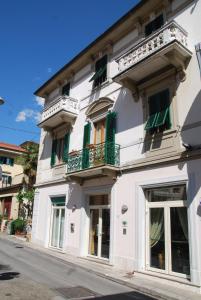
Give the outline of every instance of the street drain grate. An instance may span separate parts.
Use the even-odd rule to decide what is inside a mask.
[[[63,288],[59,288],[55,290],[58,292],[67,299],[76,299],[95,298],[93,297],[98,296],[97,294],[90,290],[81,286],[75,286],[77,287]]]
[[[17,244],[16,246],[15,244],[15,248],[25,248],[21,245]]]

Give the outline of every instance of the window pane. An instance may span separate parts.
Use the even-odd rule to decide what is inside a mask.
[[[150,266],[156,268],[163,269],[164,271],[165,267],[165,242],[164,221],[164,209],[162,208],[151,208],[150,211],[150,238],[149,236],[150,242]]]
[[[174,272],[181,273],[189,275],[190,274],[189,257],[189,252],[188,231],[187,211],[187,207],[172,207],[171,209],[170,207],[171,227],[171,239],[172,261],[172,271]]]
[[[147,36],[151,34],[163,26],[164,22],[163,17],[163,15],[161,14],[152,21],[148,23],[145,27],[145,36]]]
[[[183,201],[187,199],[186,196],[186,189],[185,185],[176,186],[160,188],[156,188],[150,189],[148,191],[148,200],[149,202],[153,202],[170,201],[183,200]]]
[[[61,213],[60,226],[60,231],[59,244],[59,248],[62,248],[63,246],[64,231],[65,215],[65,209],[61,209]]]
[[[101,257],[108,258],[109,258],[109,254],[110,238],[110,209],[103,209],[102,212],[102,238],[101,253]]]
[[[52,233],[51,246],[56,247],[58,246],[58,241],[59,235],[58,237],[59,221],[59,209],[54,209],[53,212],[53,218]]]
[[[66,84],[64,87],[63,85],[62,91],[62,95],[64,95],[69,96],[70,90],[70,83]]]
[[[89,242],[89,254],[97,256],[98,254],[98,243],[99,225],[99,210],[97,209],[91,209],[90,212],[90,225]]]

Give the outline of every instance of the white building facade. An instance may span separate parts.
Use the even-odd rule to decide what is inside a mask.
[[[78,256],[100,260],[125,270],[163,276],[169,279],[176,279],[200,288],[201,284],[201,208],[200,204],[201,194],[201,117],[200,113],[201,105],[201,54],[200,49],[201,1],[178,0],[162,1],[142,1],[36,91],[36,95],[46,98],[41,123],[41,135],[35,199],[34,206],[32,239],[34,243]]]

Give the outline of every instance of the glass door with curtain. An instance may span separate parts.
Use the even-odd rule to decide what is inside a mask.
[[[55,248],[62,249],[63,247],[64,233],[65,213],[65,198],[59,199],[61,198],[54,198],[52,201],[52,214],[51,227],[50,242],[50,246]]]
[[[178,185],[178,186],[154,188],[147,190],[147,208],[148,212],[147,217],[147,261],[148,269],[157,271],[172,275],[175,275],[183,277],[189,277],[190,273],[189,254],[188,227],[188,223],[186,201],[186,189],[185,185]]]
[[[109,259],[110,247],[110,207],[108,201],[108,195],[99,195],[95,196],[91,196],[89,201],[90,209],[90,215],[89,213],[90,218],[89,235],[89,248],[88,252],[90,256],[97,257],[95,258]]]

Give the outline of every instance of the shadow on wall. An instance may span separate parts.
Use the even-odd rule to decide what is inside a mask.
[[[89,100],[89,105],[93,102],[99,99],[100,97],[100,95],[101,87],[98,87],[95,89],[94,90],[91,94]]]
[[[40,160],[44,160],[50,158],[51,154],[52,144],[52,139],[50,137],[50,133],[46,132],[44,135],[42,143],[42,151],[40,156]]]
[[[182,142],[186,144],[189,144],[193,146],[200,144],[201,146],[201,133],[200,135],[201,127],[201,90],[200,90],[192,104],[191,108],[190,108],[183,125],[181,129],[181,134]],[[196,135],[191,133],[197,132],[200,134]]]
[[[120,119],[119,123],[117,120],[117,133],[119,133],[127,130],[133,128],[137,127],[142,124],[143,124],[143,116],[141,100],[140,99],[137,103],[135,101],[129,90],[125,88],[122,88],[120,92],[116,101],[114,105],[114,111],[117,112],[117,117],[119,121]]]
[[[181,129],[181,137],[182,143],[186,145],[186,151],[182,154],[185,158],[187,153],[197,149],[201,149],[201,90],[200,90],[192,104],[186,117],[183,125]],[[177,166],[181,169],[183,168],[184,164],[186,164],[187,168],[187,172],[189,181],[189,185],[188,187],[189,193],[188,206],[190,206],[194,200],[198,193],[201,187],[201,168],[195,160],[190,160],[185,163],[181,163]],[[198,203],[197,213],[201,218],[201,207]]]
[[[82,193],[80,185],[79,185],[75,183],[71,183],[70,181],[69,186],[68,195],[67,200],[68,198],[67,207],[68,209],[73,210],[73,208],[80,209],[81,209],[82,205],[82,201],[83,203],[81,196]]]

